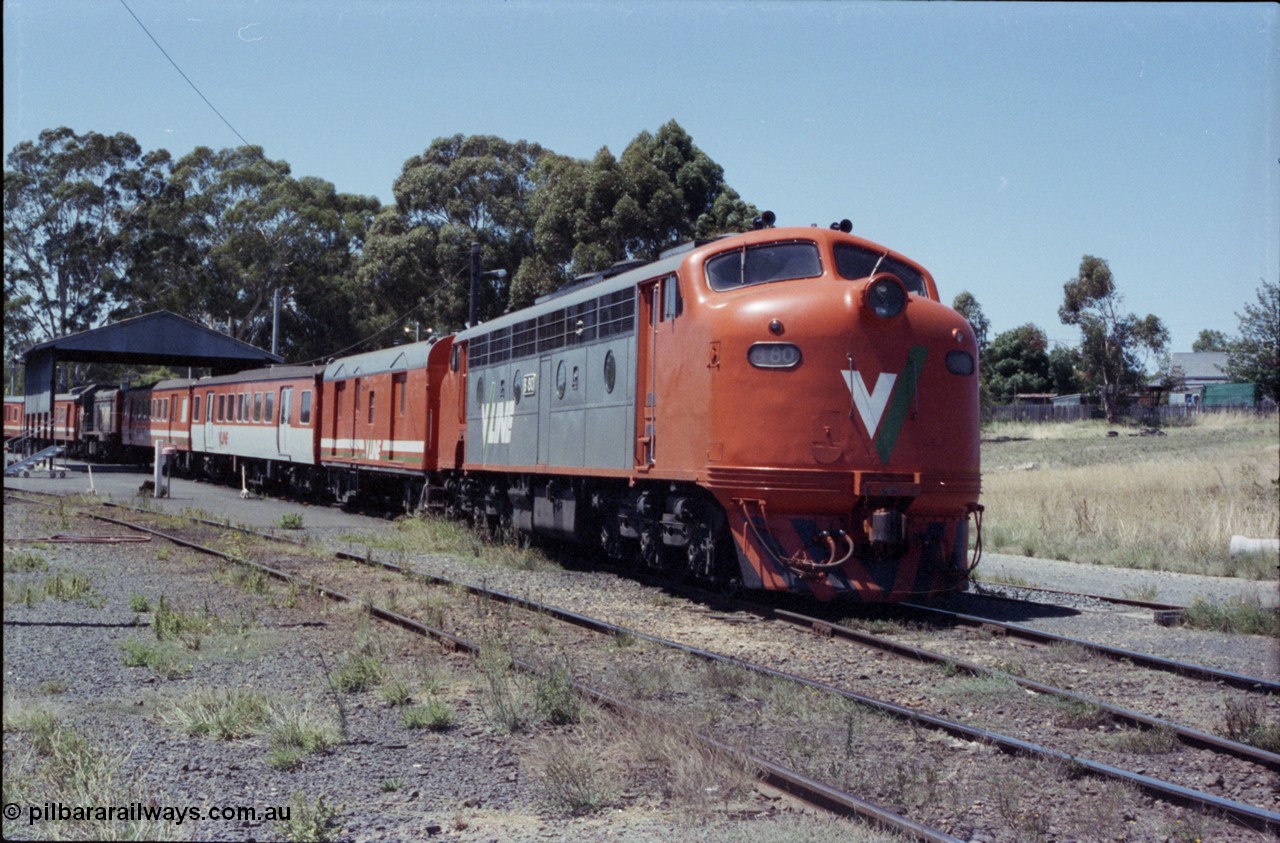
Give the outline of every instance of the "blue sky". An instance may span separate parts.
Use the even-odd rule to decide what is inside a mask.
[[[342,190],[388,200],[404,161],[442,135],[480,133],[533,141],[562,154],[588,158],[605,145],[618,155],[635,135],[675,118],[725,171],[727,181],[748,201],[776,212],[782,225],[852,220],[855,232],[913,256],[932,271],[947,302],[964,288],[975,294],[997,332],[1034,321],[1054,340],[1074,345],[1079,335],[1056,318],[1063,287],[1087,253],[1108,259],[1129,310],[1159,315],[1172,330],[1174,351],[1186,351],[1204,327],[1232,333],[1261,280],[1280,276],[1280,12],[1275,4],[1176,4],[636,2],[369,2],[314,0],[124,0],[168,53],[239,133],[303,175],[323,177]],[[119,0],[4,0],[4,150],[53,126],[134,135],[145,148],[185,154],[197,146],[229,147],[240,141],[176,72]]]

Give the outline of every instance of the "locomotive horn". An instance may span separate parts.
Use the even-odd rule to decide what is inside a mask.
[[[752,220],[754,230],[759,230],[765,228],[772,228],[776,221],[776,215],[771,211],[766,211]]]

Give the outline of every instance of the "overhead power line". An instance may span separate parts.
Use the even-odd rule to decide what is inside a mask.
[[[124,0],[120,0],[120,2],[159,50],[193,90],[205,103],[240,140],[244,146],[252,146],[249,142],[212,103],[186,74]]]

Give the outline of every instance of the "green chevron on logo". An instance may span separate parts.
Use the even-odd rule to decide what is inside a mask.
[[[874,438],[874,444],[883,464],[888,464],[911,405],[915,397],[920,372],[929,351],[926,346],[913,346],[909,351],[903,372],[897,380],[883,417]]]

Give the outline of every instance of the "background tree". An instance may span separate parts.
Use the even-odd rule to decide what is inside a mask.
[[[1154,314],[1140,318],[1133,314],[1121,312],[1122,298],[1115,286],[1112,273],[1106,261],[1093,256],[1084,255],[1077,276],[1064,284],[1064,302],[1058,311],[1063,324],[1078,326],[1082,331],[1081,367],[1087,383],[1098,392],[1108,421],[1115,422],[1128,392],[1142,382],[1145,371],[1145,354],[1162,352],[1169,341],[1168,331]]]
[[[471,243],[481,243],[484,270],[505,269],[510,279],[523,260],[534,253],[534,222],[530,207],[540,162],[550,154],[539,145],[524,141],[511,142],[494,136],[458,136],[435,139],[422,154],[409,159],[394,184],[397,220],[384,215],[371,235],[362,278],[388,283],[390,266],[413,267],[419,287],[407,301],[423,298],[422,318],[441,332],[456,329],[467,321],[469,306],[469,264]],[[479,315],[484,320],[507,309],[508,285],[485,283],[480,290]]]
[[[550,292],[577,275],[602,270],[619,261],[631,259],[654,260],[665,249],[690,240],[749,229],[758,211],[725,183],[723,169],[693,143],[691,137],[673,120],[654,133],[640,132],[618,159],[603,147],[590,162],[559,158],[545,161],[534,203],[537,259],[521,267],[512,285],[512,306],[525,306],[539,294]]]
[[[1083,384],[1079,374],[1081,367],[1081,358],[1079,352],[1073,348],[1061,344],[1053,346],[1048,355],[1050,376],[1053,391],[1059,395],[1073,395],[1083,391]]]
[[[1229,339],[1225,333],[1217,330],[1206,329],[1201,331],[1191,347],[1191,352],[1223,352],[1229,350]]]
[[[1259,395],[1280,403],[1280,283],[1263,281],[1256,292],[1256,303],[1246,303],[1243,314],[1236,314],[1240,321],[1240,336],[1228,348],[1227,374],[1235,381],[1255,383]]]
[[[1047,338],[1042,330],[1033,324],[1027,324],[998,334],[992,341],[983,364],[987,385],[995,403],[1012,403],[1018,393],[1046,393],[1052,386]]]
[[[963,290],[955,297],[952,305],[953,309],[960,313],[970,324],[974,331],[980,356],[985,356],[988,344],[989,322],[976,298],[969,291]]]
[[[124,133],[108,136],[92,132],[80,135],[66,127],[43,131],[36,142],[22,141],[7,155],[4,177],[4,258],[7,342],[19,339],[28,343],[98,326],[118,299],[125,266],[123,246],[129,219],[144,207],[149,194],[159,188],[169,155],[163,151],[144,155],[135,139]]]
[[[130,297],[120,316],[168,308],[257,346],[270,345],[273,295],[281,295],[280,353],[288,359],[316,359],[333,353],[356,332],[363,299],[356,287],[355,264],[363,246],[365,232],[379,205],[376,199],[336,193],[331,183],[315,178],[293,179],[286,162],[268,160],[259,146],[214,151],[201,146],[175,163],[166,185],[135,220],[129,241]]]

